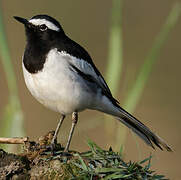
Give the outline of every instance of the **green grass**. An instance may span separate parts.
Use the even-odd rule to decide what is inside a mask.
[[[108,62],[105,77],[106,81],[109,86],[113,95],[117,94],[120,86],[120,82],[122,70],[123,56],[123,50],[122,31],[122,16],[123,0],[113,0],[112,3],[111,13],[110,24],[111,30],[110,28],[109,41]],[[116,128],[116,124],[114,118],[106,115],[105,118],[105,128],[108,140],[110,136],[111,138],[114,131],[115,133]],[[123,142],[124,136],[125,127],[121,126],[122,136],[120,136],[120,142]]]
[[[173,7],[170,13],[167,18],[165,23],[161,29],[160,33],[158,35],[155,39],[153,46],[145,59],[143,64],[138,74],[135,82],[132,86],[125,101],[123,106],[128,110],[128,111],[133,112],[143,92],[145,85],[147,82],[153,69],[155,64],[158,59],[162,48],[166,42],[168,36],[173,28],[177,22],[181,12],[181,5],[180,3],[176,3]]]
[[[88,144],[90,149],[90,151],[79,154],[75,154],[78,158],[76,162],[72,162],[79,168],[79,175],[74,179],[95,179],[108,180],[112,179],[137,180],[143,179],[148,180],[163,180],[167,179],[162,175],[159,175],[150,169],[151,165],[151,156],[139,162],[125,162],[122,158],[122,152],[118,153],[114,152],[111,148],[107,151],[102,149],[93,142],[89,140]]]
[[[8,98],[8,103],[4,109],[3,116],[1,120],[0,136],[7,137],[20,137],[25,135],[25,133],[23,125],[23,115],[22,111],[18,94],[18,90],[17,86],[16,77],[13,67],[12,63],[8,46],[8,43],[6,38],[6,34],[4,28],[3,18],[1,6],[0,7],[0,59],[2,63],[6,78],[7,82],[9,95]],[[8,146],[8,150],[12,150],[13,146],[10,146],[3,145],[3,148],[7,149]]]
[[[37,148],[39,146],[37,142],[32,142],[25,147],[24,152],[18,155],[7,153],[4,151],[0,151],[0,161],[3,161],[1,169],[1,172],[5,172],[0,174],[0,178],[4,179],[11,178],[12,180],[15,174],[16,179],[47,179],[76,180],[111,180],[115,179],[116,180],[163,180],[167,179],[162,175],[159,175],[151,169],[151,156],[141,161],[137,162],[126,162],[122,157],[122,152],[114,152],[111,147],[107,150],[102,149],[97,145],[93,142],[89,140],[88,142],[89,150],[81,153],[76,151],[70,151],[67,155],[64,151],[64,148],[57,144],[57,149],[52,157],[52,151],[44,151]],[[7,169],[8,167],[8,173],[6,173]],[[15,165],[13,167],[13,161]]]

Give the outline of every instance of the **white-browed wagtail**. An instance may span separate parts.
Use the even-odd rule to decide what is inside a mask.
[[[72,124],[65,150],[68,151],[69,147],[76,124],[78,120],[78,113],[84,110],[88,109],[100,111],[113,116],[133,131],[149,145],[154,148],[154,144],[161,149],[165,148],[166,150],[171,151],[171,148],[159,136],[155,134],[141,122],[122,108],[120,106],[117,100],[113,97],[109,88],[101,74],[96,67],[87,51],[77,43],[70,39],[65,33],[58,21],[47,15],[37,15],[28,20],[20,17],[13,17],[18,21],[24,24],[26,33],[27,40],[26,47],[24,52],[22,65],[25,81],[28,88],[32,95],[41,103],[47,107],[61,114],[61,118],[56,129],[52,142],[52,147],[53,147],[60,128],[66,115],[72,114]]]

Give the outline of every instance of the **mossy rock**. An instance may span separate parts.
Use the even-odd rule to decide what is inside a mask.
[[[73,179],[80,180],[85,180],[89,179],[96,180],[100,179],[103,180],[109,180],[113,179],[122,180],[143,180],[141,179],[150,180],[165,180],[164,176],[160,175],[157,175],[154,171],[150,170],[150,165],[151,157],[146,159],[141,162],[125,162],[122,157],[121,153],[114,152],[111,148],[108,150],[104,150],[99,147],[94,143],[90,141],[88,143],[90,150],[82,153],[74,151],[70,151],[69,153],[65,153],[62,148],[60,144],[56,144],[56,148],[53,154],[47,147],[50,141],[49,137],[53,136],[40,137],[38,142],[30,142],[30,141],[25,144],[24,152],[17,155],[5,152],[1,148],[0,153],[0,179],[4,180],[9,179],[16,180],[34,180],[38,179],[47,180],[51,179],[54,180],[69,180]]]

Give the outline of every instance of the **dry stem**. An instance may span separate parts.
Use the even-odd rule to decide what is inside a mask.
[[[29,138],[28,137],[22,138],[16,138],[18,137],[11,138],[7,138],[1,137],[0,139],[0,143],[7,144],[23,144],[29,140]]]

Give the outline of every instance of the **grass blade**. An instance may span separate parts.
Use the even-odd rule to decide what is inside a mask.
[[[163,46],[165,43],[170,32],[178,21],[178,18],[181,12],[181,7],[180,3],[176,3],[172,9],[167,19],[155,41],[152,48],[149,53],[144,63],[141,68],[139,73],[133,86],[129,93],[127,98],[124,104],[124,106],[129,112],[133,112],[144,89],[146,83],[149,77],[154,65],[158,58],[160,54],[160,51]]]
[[[116,95],[120,84],[120,81],[122,69],[123,54],[122,45],[122,28],[121,23],[122,25],[122,19],[121,15],[122,9],[123,0],[113,0],[112,2],[111,21],[111,25],[109,41],[109,49],[108,62],[106,76],[106,80],[113,94]],[[105,116],[105,129],[107,134],[107,138],[108,138],[114,134],[116,126],[116,121],[111,121],[111,117],[109,116],[110,117]],[[122,131],[123,132],[124,132],[123,128]],[[121,135],[124,136],[124,134]]]
[[[5,107],[4,114],[2,121],[1,130],[1,134],[0,135],[6,137],[10,137],[15,136],[13,137],[23,136],[25,135],[23,125],[23,114],[21,108],[20,101],[18,95],[18,90],[17,88],[15,74],[11,60],[7,41],[3,23],[1,5],[0,8],[0,57],[4,70],[7,82],[9,93],[9,97],[7,106]],[[4,148],[7,149],[6,145],[3,145]],[[12,147],[13,149],[13,146],[8,146],[8,147]]]

